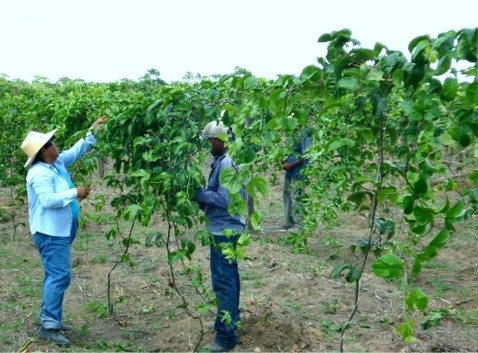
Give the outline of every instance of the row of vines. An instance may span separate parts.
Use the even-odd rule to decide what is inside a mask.
[[[332,275],[357,284],[357,299],[350,316],[344,320],[343,333],[348,327],[357,308],[361,275],[368,270],[387,280],[394,280],[403,292],[404,302],[402,320],[395,328],[405,341],[412,341],[414,322],[407,313],[427,309],[428,297],[415,283],[424,263],[436,256],[455,234],[455,224],[471,220],[478,207],[478,50],[478,28],[444,32],[434,39],[427,35],[416,37],[409,44],[410,59],[378,42],[372,49],[362,47],[347,29],[322,35],[317,42],[327,45],[327,56],[318,58],[317,64],[305,67],[299,76],[280,75],[274,80],[259,78],[239,67],[231,74],[187,79],[169,84],[161,80],[156,70],[150,70],[139,82],[125,80],[111,83],[92,83],[64,78],[55,83],[39,77],[30,83],[0,77],[0,117],[2,124],[0,144],[0,187],[10,192],[10,199],[2,205],[0,217],[12,223],[14,228],[27,221],[18,217],[25,205],[24,159],[20,144],[29,130],[46,131],[58,127],[57,140],[61,146],[68,146],[78,139],[98,116],[107,114],[108,120],[95,151],[75,166],[74,174],[78,185],[88,182],[101,159],[108,159],[114,166],[104,177],[108,186],[118,191],[111,202],[118,220],[130,222],[131,228],[112,227],[104,236],[121,239],[125,251],[120,262],[130,262],[128,248],[142,244],[165,246],[174,279],[174,264],[180,263],[195,276],[194,285],[205,300],[201,303],[192,302],[181,293],[182,302],[177,305],[199,320],[204,306],[214,305],[214,301],[206,296],[197,271],[187,265],[198,245],[205,246],[209,238],[203,230],[204,217],[191,199],[195,189],[205,183],[202,170],[208,149],[199,138],[205,123],[220,118],[233,129],[236,139],[230,146],[230,153],[241,167],[238,173],[225,173],[220,177],[234,197],[243,184],[257,205],[267,193],[269,172],[278,170],[289,137],[305,132],[314,139],[308,154],[310,164],[306,171],[309,182],[304,226],[300,234],[290,234],[287,241],[295,251],[306,251],[308,243],[318,225],[334,226],[338,213],[368,211],[369,238],[358,242],[355,247],[364,253],[363,265],[345,263],[335,269]],[[168,226],[167,231],[151,233],[146,240],[134,238],[134,226],[149,226],[153,217],[160,217]],[[260,227],[261,213],[248,210],[248,205],[237,196],[229,210],[246,214],[252,229]],[[243,258],[250,236],[243,234],[238,250],[227,255]],[[372,253],[375,257],[371,269],[364,266]],[[103,195],[97,195],[96,204],[101,207]]]

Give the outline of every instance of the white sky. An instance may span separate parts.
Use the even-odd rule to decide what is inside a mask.
[[[47,77],[52,83],[62,77],[87,81],[110,82],[125,78],[137,80],[152,68],[157,69],[165,81],[181,80],[187,72],[204,75],[232,73],[236,66],[246,69],[255,75],[273,79],[279,74],[299,74],[305,66],[317,63],[317,57],[326,55],[326,44],[316,42],[320,35],[349,27],[354,38],[360,41],[363,47],[372,48],[377,41],[392,49],[400,50],[408,56],[407,46],[412,39],[425,33],[435,37],[441,32],[478,27],[478,0],[437,1],[433,0],[226,0],[0,0],[0,31],[1,35],[0,72],[10,79],[32,80],[36,76]]]

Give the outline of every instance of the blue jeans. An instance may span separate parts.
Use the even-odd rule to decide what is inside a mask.
[[[214,327],[216,334],[216,342],[226,348],[232,348],[238,344],[238,337],[236,332],[237,324],[240,320],[239,308],[240,292],[240,279],[237,261],[229,262],[222,253],[221,247],[210,244],[210,264],[212,284],[218,303],[218,309]],[[229,237],[218,235],[214,235],[215,244],[224,243],[231,243],[236,244],[238,236],[233,237]],[[231,323],[227,324],[222,321],[224,312],[222,311],[227,311],[232,319]]]
[[[70,237],[59,237],[46,235],[38,232],[33,235],[35,245],[39,252],[45,273],[42,292],[42,300],[43,300],[39,317],[39,325],[46,329],[60,329],[62,321],[62,307],[64,295],[71,281],[71,245],[75,237],[78,226],[78,222],[74,220],[72,226]]]
[[[294,179],[285,177],[284,181],[283,196],[284,213],[285,221],[284,225],[288,228],[296,227],[301,229],[301,215],[303,212],[303,205],[301,199],[304,194],[304,180],[300,179]]]

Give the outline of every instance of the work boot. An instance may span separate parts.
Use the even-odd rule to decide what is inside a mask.
[[[223,346],[215,341],[213,341],[213,342],[205,346],[201,349],[201,351],[218,352],[226,352],[230,351],[235,347],[227,347]]]
[[[58,329],[46,329],[42,327],[41,327],[38,332],[38,336],[42,339],[47,340],[59,346],[68,346],[71,342],[66,338],[63,335]]]
[[[74,328],[70,325],[63,323],[62,322],[60,329],[60,331],[69,332],[67,331],[72,331],[73,329]]]

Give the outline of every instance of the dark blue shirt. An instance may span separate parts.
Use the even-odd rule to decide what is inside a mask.
[[[233,162],[229,156],[225,155],[221,156],[215,156],[211,166],[211,172],[209,176],[207,188],[197,190],[194,199],[198,202],[204,204],[204,209],[205,215],[208,220],[207,230],[216,235],[222,235],[223,229],[233,229],[240,233],[243,229],[245,225],[245,218],[238,214],[234,215],[230,215],[228,211],[228,206],[231,201],[228,190],[220,184],[219,177],[222,170],[226,168],[233,168]],[[246,194],[242,191],[243,197],[246,198]]]
[[[287,163],[291,163],[297,161],[295,160],[301,159],[312,142],[311,138],[309,136],[305,136],[301,143],[294,144],[294,152],[289,155],[287,159]],[[306,158],[303,163],[296,166],[290,170],[285,173],[285,178],[297,179],[301,178],[301,173],[300,175],[301,170],[307,166],[309,162]]]

